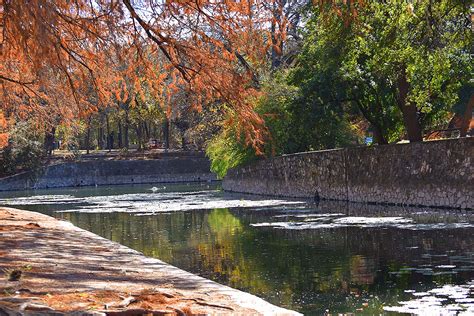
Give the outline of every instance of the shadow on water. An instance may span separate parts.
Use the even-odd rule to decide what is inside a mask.
[[[382,313],[387,306],[400,306],[399,302],[413,300],[419,297],[429,297],[428,293],[447,285],[470,285],[474,277],[474,215],[470,212],[326,202],[315,205],[254,197],[228,195],[207,186],[169,186],[161,186],[159,192],[151,193],[148,186],[60,190],[39,192],[24,205],[19,193],[14,197],[0,196],[0,204],[44,212],[70,221],[78,226],[189,271],[225,284],[256,294],[275,304],[298,310],[307,314],[321,314],[328,310],[333,313],[340,312]],[[467,289],[463,295],[451,298],[444,293],[445,300],[435,306],[445,306],[447,312],[456,306],[465,309],[472,308],[474,301],[472,290]],[[163,203],[172,210],[181,205],[188,211],[163,212]],[[54,200],[43,197],[49,194],[64,199],[64,204],[54,204]],[[107,203],[120,207],[120,211],[111,211]],[[235,207],[216,208],[216,202]],[[189,204],[196,204],[203,209],[189,208]],[[436,304],[426,299],[421,304]],[[165,201],[166,196],[174,198]]]

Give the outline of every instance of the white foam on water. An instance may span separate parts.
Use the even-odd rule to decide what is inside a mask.
[[[336,217],[345,216],[345,214],[341,213],[320,213],[300,214],[294,214],[289,213],[285,214],[272,216],[275,218],[283,218],[287,217],[296,218],[325,218]]]
[[[412,223],[413,221],[412,219],[401,217],[355,217],[346,217],[334,219],[335,223],[343,224],[356,225],[362,225],[366,226],[375,225],[388,225],[399,224]]]
[[[8,205],[12,206],[19,205],[35,205],[56,204],[82,203],[85,200],[82,198],[78,198],[71,195],[37,195],[35,196],[19,197],[3,199],[0,199],[0,205]]]
[[[451,269],[456,268],[456,265],[439,265],[437,266],[436,267],[436,268],[443,269]]]
[[[287,200],[258,198],[254,199],[245,199],[234,197],[223,197],[217,194],[218,190],[208,190],[206,191],[180,192],[152,192],[102,196],[76,197],[69,195],[45,195],[7,199],[0,200],[0,205],[37,205],[60,204],[72,204],[72,208],[59,211],[60,212],[104,213],[120,212],[135,213],[142,215],[166,212],[185,211],[205,209],[226,208],[260,208],[280,206],[296,206],[305,204],[304,202]]]
[[[279,218],[283,217],[302,218],[304,220],[300,221],[273,222],[255,223],[251,224],[251,226],[258,227],[271,227],[283,229],[295,229],[299,230],[304,229],[316,229],[333,228],[356,227],[367,228],[380,227],[389,227],[402,229],[417,230],[449,229],[466,228],[470,228],[474,227],[474,223],[468,223],[464,222],[456,223],[432,223],[428,224],[424,223],[416,223],[412,218],[398,217],[375,217],[353,216],[345,216],[337,213],[331,214],[320,214],[320,216],[317,214],[309,214],[289,216],[285,215],[285,216],[278,215]]]
[[[424,292],[415,292],[411,290],[404,291],[406,293],[410,293],[414,298],[407,301],[402,301],[398,303],[398,306],[386,306],[382,309],[387,312],[406,313],[417,315],[473,315],[474,311],[474,295],[472,288],[474,285],[474,280],[464,285],[447,285]]]
[[[331,224],[317,224],[309,222],[310,223],[298,222],[273,222],[271,223],[258,223],[250,224],[250,226],[259,227],[271,227],[283,229],[303,230],[308,229],[318,229],[333,228],[337,228],[341,227],[341,225]]]

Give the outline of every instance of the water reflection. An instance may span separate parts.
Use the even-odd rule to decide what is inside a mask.
[[[333,313],[342,312],[354,312],[377,314],[387,311],[404,312],[412,306],[426,306],[417,301],[416,293],[424,293],[450,285],[458,285],[468,289],[459,300],[459,308],[471,309],[473,296],[468,284],[474,279],[474,242],[473,215],[468,212],[452,212],[444,210],[412,209],[397,207],[366,206],[331,202],[318,205],[280,204],[250,208],[218,208],[158,213],[148,216],[139,216],[135,213],[121,212],[94,213],[73,211],[54,214],[81,227],[187,270],[260,296],[276,304],[319,316],[327,310]],[[256,224],[278,222],[317,223],[346,218],[344,225],[306,229],[276,229],[272,226],[251,226]],[[47,204],[31,204],[22,207],[45,211],[52,208]],[[213,193],[214,199],[245,200],[242,196],[237,198]],[[448,312],[449,299],[445,304],[438,300],[443,311]],[[402,225],[425,225],[423,229],[408,228]],[[56,206],[55,210],[72,209],[71,205]],[[84,193],[80,191],[66,193],[78,198]],[[101,193],[99,188],[95,196],[109,196],[110,192]],[[135,189],[137,194],[144,194],[147,188]],[[389,225],[379,217],[392,217]],[[200,186],[184,190],[203,190]],[[79,208],[95,207],[86,203]],[[51,190],[51,194],[67,194]],[[434,299],[425,299],[430,305]],[[177,192],[182,189],[168,188]],[[125,190],[122,194],[131,194]]]

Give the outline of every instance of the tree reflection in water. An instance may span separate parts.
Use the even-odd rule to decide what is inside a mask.
[[[401,301],[410,299],[410,290],[423,291],[449,284],[465,284],[474,279],[474,229],[470,224],[474,223],[472,212],[451,212],[443,210],[420,209],[331,202],[296,209],[277,207],[253,209],[227,209],[195,210],[184,212],[159,213],[140,216],[124,212],[108,213],[81,213],[77,212],[57,213],[53,215],[66,219],[83,228],[189,271],[260,296],[275,304],[298,310],[307,314],[320,314],[328,309],[332,312],[353,312],[361,309],[366,313],[382,313],[384,305],[395,305]],[[342,225],[334,228],[302,229],[279,229],[272,227],[254,227],[250,224],[270,222],[314,223],[323,219],[316,217],[322,214],[340,214],[336,216],[375,218],[388,216],[409,219],[406,225]],[[43,204],[17,207],[45,211],[52,207]],[[61,210],[61,206],[56,205],[54,210]],[[412,226],[412,222],[423,226]],[[126,187],[120,190],[126,194]],[[64,209],[72,208],[65,204]]]
[[[406,290],[422,290],[445,284],[461,284],[474,278],[474,237],[472,228],[457,229],[413,230],[394,228],[369,228],[349,227],[333,229],[303,230],[287,230],[257,227],[250,227],[250,223],[268,220],[269,214],[240,210],[216,209],[203,211],[181,212],[138,217],[124,213],[94,214],[78,213],[63,213],[62,216],[79,226],[187,270],[228,285],[259,295],[276,304],[297,309],[306,313],[320,313],[328,309],[334,312],[348,312],[363,308],[365,312],[382,312],[382,305],[394,304],[407,298]],[[444,265],[456,265],[453,269],[436,268]]]

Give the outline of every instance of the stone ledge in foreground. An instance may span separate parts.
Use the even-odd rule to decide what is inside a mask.
[[[136,251],[79,228],[68,222],[59,220],[43,214],[10,208],[0,208],[0,270],[9,270],[9,276],[15,276],[12,271],[21,271],[20,280],[7,281],[8,275],[0,277],[0,315],[16,315],[16,311],[23,309],[24,315],[82,315],[76,311],[87,311],[88,315],[139,315],[148,313],[154,315],[228,314],[239,315],[301,315],[296,312],[275,306],[253,295],[217,283],[182,270],[156,259],[147,257]]]

